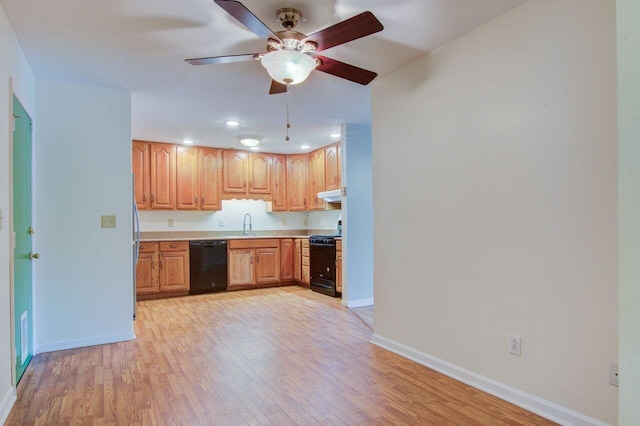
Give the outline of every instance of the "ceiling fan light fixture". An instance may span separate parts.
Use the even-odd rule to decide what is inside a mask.
[[[258,139],[248,138],[244,138],[240,140],[240,142],[241,144],[248,147],[253,147],[257,146],[260,142]]]
[[[315,68],[316,64],[315,60],[308,55],[297,51],[285,50],[278,50],[266,54],[262,57],[261,62],[272,79],[282,84],[289,84],[294,85],[303,82]]]

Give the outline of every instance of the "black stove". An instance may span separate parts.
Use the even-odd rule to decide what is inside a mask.
[[[311,235],[309,239],[310,253],[310,288],[314,291],[335,297],[341,295],[336,290],[336,238],[340,235]]]

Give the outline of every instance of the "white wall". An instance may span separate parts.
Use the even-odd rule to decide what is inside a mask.
[[[640,75],[640,3],[636,0],[617,0],[618,28],[618,67],[619,195],[619,261],[620,269],[619,322],[620,344],[619,364],[620,382],[619,421],[621,425],[636,425],[640,423],[640,325],[640,232],[640,84],[638,79]]]
[[[344,184],[347,188],[347,196],[345,200],[345,209],[343,253],[343,264],[345,265],[343,303],[350,307],[364,306],[373,304],[373,221],[372,180],[372,152],[371,127],[353,124],[346,124],[343,129]]]
[[[608,364],[617,360],[617,222],[615,0],[538,0],[528,2],[434,52],[378,80],[373,90],[373,116],[375,311],[377,337],[428,359],[446,360],[451,368],[484,376],[470,379],[492,384],[485,377],[510,387],[520,399],[534,395],[564,407],[612,424],[617,422],[617,388],[608,384]],[[522,357],[507,353],[509,333],[522,336]]]
[[[123,340],[133,338],[132,314],[133,304],[132,284],[131,135],[130,93],[126,91],[39,79],[36,84],[37,93],[36,110],[38,117],[36,124],[36,228],[38,232],[37,249],[41,256],[36,266],[37,281],[35,291],[37,317],[35,322],[37,352],[47,351]],[[100,215],[116,215],[116,229],[101,228]]]
[[[140,224],[142,232],[161,231],[216,231],[221,232],[242,231],[245,212],[251,214],[253,231],[296,231],[310,229],[336,229],[337,216],[341,211],[298,212],[267,212],[265,202],[260,200],[222,200],[222,210],[214,212],[180,211],[140,211]],[[169,220],[173,222],[171,227]]]
[[[15,395],[11,383],[14,365],[11,353],[10,270],[10,238],[9,219],[11,210],[10,203],[10,173],[12,163],[9,144],[11,128],[10,118],[10,106],[12,102],[9,79],[13,79],[13,90],[23,106],[34,120],[35,82],[33,74],[24,56],[2,6],[0,4],[0,208],[2,212],[0,225],[0,423],[4,422],[15,399]]]

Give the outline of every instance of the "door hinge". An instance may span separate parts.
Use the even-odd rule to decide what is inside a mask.
[[[20,118],[20,116],[13,114],[12,115],[12,131],[15,132],[15,126],[16,118]]]
[[[33,235],[35,234],[35,229],[34,231],[33,227],[29,226],[28,230],[28,234]]]

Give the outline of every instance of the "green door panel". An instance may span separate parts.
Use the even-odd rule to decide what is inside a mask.
[[[32,148],[31,129],[31,119],[14,95],[13,102],[13,111],[15,119],[15,127],[13,133],[13,230],[15,234],[14,263],[14,333],[16,353],[16,382],[20,380],[33,354],[32,338],[33,334],[32,287],[32,267],[29,255],[32,251],[31,230],[32,209],[31,200],[32,186],[31,175]]]

